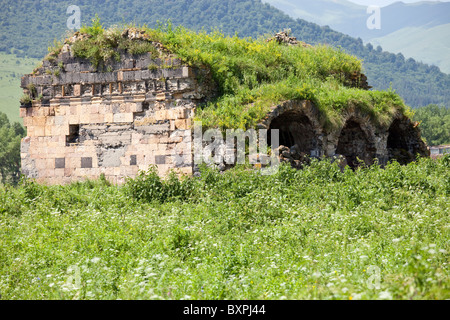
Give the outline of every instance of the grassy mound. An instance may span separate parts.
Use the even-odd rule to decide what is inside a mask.
[[[313,101],[320,111],[321,121],[325,127],[334,127],[342,125],[342,113],[349,108],[358,108],[372,117],[375,122],[381,124],[388,122],[396,112],[405,113],[408,109],[400,97],[392,91],[367,91],[346,86],[346,77],[350,74],[359,74],[362,70],[362,62],[338,49],[323,45],[311,47],[299,45],[291,46],[280,44],[275,41],[268,42],[263,39],[242,38],[225,36],[218,31],[210,33],[202,32],[194,32],[181,27],[173,29],[170,24],[157,29],[139,28],[145,32],[145,39],[137,40],[125,39],[122,34],[126,27],[117,27],[104,30],[97,18],[90,27],[85,26],[79,31],[83,37],[72,45],[76,56],[90,59],[95,66],[115,58],[119,59],[118,50],[124,50],[134,54],[149,52],[156,55],[153,44],[160,43],[170,52],[176,55],[191,66],[208,66],[217,85],[219,94],[217,98],[198,110],[196,117],[203,122],[204,127],[235,128],[247,129],[253,127],[263,119],[272,106],[286,100],[297,99],[305,99]],[[55,56],[59,50],[54,48],[50,56]]]

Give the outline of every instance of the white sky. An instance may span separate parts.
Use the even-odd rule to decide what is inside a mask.
[[[406,3],[412,3],[424,1],[425,0],[347,0],[361,5],[376,5],[382,7],[391,4],[395,2],[399,2],[400,1]],[[438,0],[441,2],[450,2],[450,0]]]

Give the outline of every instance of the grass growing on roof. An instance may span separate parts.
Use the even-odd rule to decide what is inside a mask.
[[[329,126],[342,124],[341,114],[347,108],[356,106],[369,114],[372,118],[380,123],[387,122],[397,110],[404,112],[406,108],[400,97],[392,91],[368,91],[344,86],[345,74],[362,72],[362,62],[355,57],[347,54],[341,50],[325,46],[306,47],[281,45],[273,41],[269,42],[259,39],[228,37],[217,31],[211,33],[201,32],[197,33],[178,26],[174,31],[169,25],[164,29],[154,30],[146,29],[149,34],[160,41],[170,50],[192,65],[206,65],[210,67],[214,78],[218,84],[220,95],[215,101],[211,101],[197,113],[197,119],[202,120],[205,127],[236,128],[246,129],[254,126],[265,116],[272,106],[285,100],[296,99],[311,99],[321,112],[323,123]]]
[[[320,111],[323,124],[329,127],[342,125],[342,112],[349,108],[356,107],[367,113],[377,122],[381,124],[388,122],[397,111],[406,112],[407,108],[401,98],[392,91],[369,91],[346,87],[344,83],[346,75],[362,72],[362,61],[338,49],[323,45],[311,47],[281,45],[274,41],[267,42],[262,39],[243,38],[226,36],[219,31],[207,32],[194,32],[182,27],[172,28],[171,24],[154,29],[143,27],[149,40],[137,40],[124,39],[120,34],[125,27],[103,30],[99,21],[94,19],[92,27],[84,27],[81,31],[89,36],[74,43],[75,56],[90,59],[96,67],[101,62],[118,56],[117,49],[126,50],[131,53],[138,54],[155,50],[152,41],[163,43],[166,48],[192,66],[209,66],[218,89],[218,96],[198,110],[196,118],[202,121],[205,127],[234,128],[247,129],[253,127],[263,119],[272,106],[286,100],[297,99],[307,99],[313,101]]]

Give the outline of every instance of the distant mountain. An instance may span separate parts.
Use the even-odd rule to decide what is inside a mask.
[[[387,35],[404,28],[413,27],[417,27],[430,28],[450,23],[450,2],[422,2],[406,4],[401,2],[396,2],[394,4],[381,8],[381,30],[370,30],[366,28],[360,31],[366,32],[361,34],[361,38],[368,39]],[[356,33],[352,35],[356,37]]]
[[[366,22],[367,18],[366,11],[367,7],[359,5],[349,1],[343,0],[263,0],[263,2],[270,4],[286,13],[292,17],[306,20],[323,26],[327,25],[336,30],[355,37],[361,37],[354,29],[359,27],[358,26],[366,27]]]
[[[325,27],[299,19],[295,20],[277,9],[258,0],[73,0],[52,1],[48,0],[3,0],[0,12],[0,51],[9,52],[14,51],[19,57],[27,56],[42,59],[53,39],[62,39],[66,31],[66,22],[69,16],[66,11],[70,5],[78,5],[81,10],[82,23],[89,23],[97,12],[105,26],[130,22],[141,24],[145,23],[151,27],[157,27],[159,21],[170,19],[174,25],[182,25],[195,30],[217,28],[226,34],[247,37],[267,36],[289,27],[295,37],[303,41],[313,44],[322,43],[340,47],[346,51],[364,60],[364,65],[370,84],[376,89],[387,89],[390,85],[414,108],[432,103],[450,105],[450,76],[442,73],[437,67],[419,63],[412,59],[407,59],[401,54],[395,54],[383,51],[370,45],[364,45],[363,41]],[[351,4],[351,7],[359,7]]]
[[[400,52],[407,57],[413,57],[414,59],[439,66],[445,73],[450,73],[450,43],[448,35],[450,34],[450,2],[422,2],[406,4],[401,2],[397,2],[385,7],[381,8],[381,29],[367,29],[367,19],[371,16],[367,12],[367,7],[355,4],[345,0],[263,0],[295,18],[307,19],[320,25],[327,25],[336,30],[357,38],[361,38],[366,43],[371,43],[375,46],[379,45],[385,50],[396,53]]]
[[[413,57],[417,60],[422,62],[439,66],[442,71],[450,75],[450,23],[429,28],[423,27],[408,27],[396,31],[383,37],[370,39],[370,42],[375,46],[379,45],[386,50],[391,52],[398,53],[400,52],[407,57]]]
[[[371,14],[367,14],[367,6],[358,5],[346,0],[264,0],[263,2],[270,4],[295,18],[305,19],[320,25],[327,25],[336,30],[354,37],[360,37],[365,41],[374,38],[378,38],[387,35],[404,28],[413,27],[423,27],[430,28],[450,23],[450,2],[419,2],[406,4],[402,2],[397,2],[385,7],[381,7],[381,29],[368,29],[366,24],[367,20]]]

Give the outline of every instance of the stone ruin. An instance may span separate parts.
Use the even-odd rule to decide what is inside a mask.
[[[402,114],[397,114],[389,124],[385,126],[378,125],[367,115],[356,109],[347,110],[344,115],[344,125],[335,129],[328,130],[319,123],[319,112],[311,101],[287,101],[277,106],[274,106],[264,121],[258,127],[265,129],[278,129],[280,138],[280,157],[282,162],[289,162],[294,167],[299,168],[312,157],[320,158],[324,156],[341,158],[341,165],[355,168],[359,166],[361,161],[367,165],[374,164],[376,158],[380,165],[384,166],[390,161],[394,160],[402,164],[406,164],[415,160],[417,155],[429,157],[429,150],[421,138],[418,123],[414,123],[408,118]]]
[[[291,37],[290,34],[291,31],[292,30],[289,29],[276,33],[274,37],[267,39],[266,42],[275,41],[279,44],[292,45],[301,45],[308,48],[312,47],[312,46],[303,42],[297,40],[296,37]]]
[[[184,150],[189,147],[180,135],[173,136],[174,132],[192,134],[192,125],[196,107],[215,96],[215,86],[208,69],[191,67],[173,55],[164,54],[164,58],[156,58],[149,53],[136,56],[122,52],[120,62],[112,62],[106,72],[98,72],[89,61],[74,57],[69,41],[55,59],[45,60],[40,68],[22,78],[21,86],[32,101],[22,101],[20,113],[28,133],[21,143],[22,172],[26,176],[48,184],[64,184],[87,178],[94,179],[103,174],[111,182],[121,184],[128,177],[136,176],[139,170],[147,170],[150,165],[155,165],[159,175],[164,176],[172,169],[181,174],[192,175],[195,168],[192,155],[181,165],[175,161],[175,150]],[[318,111],[310,101],[288,101],[273,107],[259,127],[280,130],[280,160],[289,162],[295,167],[299,167],[310,157],[329,157],[341,155],[350,167],[358,166],[358,158],[370,165],[376,157],[382,165],[394,159],[404,164],[413,161],[417,154],[429,157],[429,151],[421,139],[418,127],[402,114],[397,115],[389,125],[381,127],[374,124],[367,115],[361,114],[357,109],[346,112],[344,126],[328,132],[320,125]],[[133,39],[140,39],[141,34],[129,31],[122,35]],[[161,51],[165,49],[159,44],[154,44]],[[365,87],[358,81],[357,86]]]

